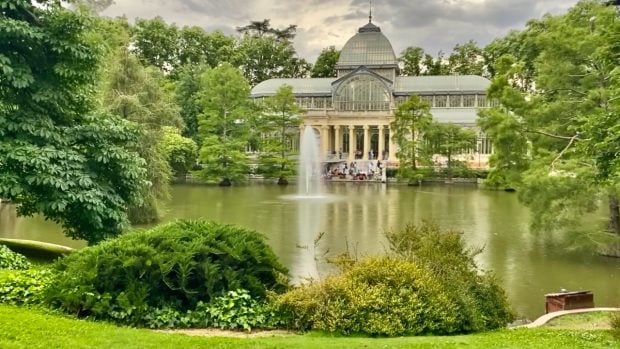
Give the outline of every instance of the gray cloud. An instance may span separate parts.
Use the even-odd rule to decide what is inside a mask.
[[[270,18],[273,26],[284,27],[290,24],[298,24],[298,34],[294,45],[301,56],[312,62],[323,48],[333,45],[340,49],[361,25],[367,22],[368,0],[292,0],[285,1],[265,0],[178,0],[115,0],[115,4],[103,13],[112,16],[125,14],[129,18],[151,18],[159,15],[169,22],[174,22],[178,25],[196,25],[209,30],[218,29],[230,34],[235,32],[234,27],[246,25],[249,21]],[[373,22],[381,27],[383,32],[391,41],[397,54],[409,46],[419,46],[434,54],[441,50],[447,53],[457,44],[473,39],[480,45],[486,45],[494,38],[502,36],[512,29],[522,29],[529,19],[539,18],[546,13],[559,13],[574,5],[578,0],[391,0],[373,3]]]

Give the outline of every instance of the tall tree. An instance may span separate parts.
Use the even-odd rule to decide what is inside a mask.
[[[401,54],[399,60],[403,66],[401,72],[404,76],[419,76],[424,74],[422,73],[426,70],[424,66],[424,56],[425,54],[423,49],[419,47],[407,47]]]
[[[176,102],[180,108],[180,114],[184,122],[184,127],[182,131],[182,135],[193,139],[199,145],[201,145],[201,140],[198,131],[198,117],[202,108],[199,102],[199,92],[201,84],[201,77],[208,67],[204,65],[198,65],[188,64],[178,69],[176,73],[177,79],[175,86],[175,90]]]
[[[238,48],[237,64],[241,69],[246,77],[253,86],[263,81],[274,78],[284,78],[303,77],[307,76],[311,66],[304,60],[297,57],[295,50],[291,43],[282,41],[272,37],[258,37],[246,35],[241,38]]]
[[[160,17],[156,17],[152,19],[138,19],[133,28],[133,39],[132,46],[140,61],[147,65],[152,65],[158,68],[163,72],[171,72],[178,64],[179,29],[173,24],[169,25]]]
[[[120,53],[114,59],[113,68],[105,78],[104,94],[102,104],[105,109],[123,118],[137,123],[141,126],[142,132],[140,140],[135,149],[146,161],[147,177],[151,185],[142,192],[143,202],[130,207],[129,216],[132,223],[140,224],[153,222],[159,219],[161,215],[163,202],[168,199],[171,171],[162,143],[164,126],[172,126],[180,128],[182,124],[177,107],[174,103],[171,95],[161,86],[163,78],[160,72],[153,67],[145,69],[140,63],[137,58],[123,48]]]
[[[236,64],[242,71],[252,86],[269,79],[276,78],[286,78],[307,77],[312,67],[304,59],[298,57],[292,42],[295,36],[296,26],[292,25],[284,29],[271,28],[270,21],[267,19],[262,21],[254,22],[245,27],[236,28],[242,35],[237,48]]]
[[[448,179],[452,180],[452,173],[454,162],[453,156],[457,154],[462,154],[474,149],[476,144],[476,135],[473,130],[450,123],[443,123],[433,122],[426,130],[424,136],[424,141],[427,148],[426,153],[431,154],[439,154],[447,157],[447,171]]]
[[[337,72],[335,68],[340,56],[340,51],[336,50],[334,46],[331,46],[322,50],[311,70],[311,78],[322,78],[335,77],[337,76]]]
[[[284,85],[279,88],[274,96],[265,99],[264,108],[264,112],[260,121],[263,138],[259,160],[260,167],[267,178],[278,178],[278,184],[284,185],[288,183],[287,177],[295,174],[295,161],[290,157],[293,155],[292,146],[295,139],[295,136],[299,134],[299,126],[301,123],[300,115],[302,111],[297,104],[292,87],[287,85]]]
[[[280,41],[285,41],[290,42],[295,38],[296,34],[297,25],[290,25],[287,27],[280,29],[275,28],[271,27],[270,21],[269,19],[265,19],[261,21],[251,21],[250,24],[245,26],[236,28],[239,33],[246,34],[251,36],[260,37],[271,36],[275,38]]]
[[[417,96],[413,95],[404,103],[400,104],[397,110],[394,114],[394,120],[390,126],[394,131],[392,138],[398,147],[397,155],[400,161],[399,175],[404,178],[413,178],[418,168],[418,164],[420,160],[424,160],[422,136],[432,121],[432,117],[429,104],[423,101]]]
[[[494,138],[514,142],[495,142],[496,155],[492,159],[493,172],[502,174],[511,170],[512,185],[519,190],[521,200],[532,208],[534,228],[549,228],[578,226],[578,221],[583,214],[597,209],[599,200],[606,200],[608,208],[608,230],[620,235],[620,209],[618,202],[620,183],[620,127],[620,23],[615,9],[602,5],[596,1],[581,1],[565,15],[555,16],[548,15],[540,20],[530,21],[526,30],[512,35],[516,44],[495,64],[496,75],[489,90],[489,96],[500,100],[503,106],[482,112],[479,125]],[[505,156],[517,152],[516,161]]]
[[[407,47],[400,55],[399,60],[402,65],[401,74],[407,76],[438,75],[444,75],[449,73],[449,68],[444,59],[444,54],[440,51],[437,58],[435,58],[431,55],[425,52],[422,48],[413,46],[411,47]]]
[[[216,31],[209,33],[205,32],[202,28],[194,26],[195,27],[184,27],[178,32],[177,55],[175,69],[189,64],[194,65],[207,65],[211,67],[215,67],[222,62],[234,62],[235,53],[235,39],[231,36],[227,36],[220,31]]]
[[[0,3],[0,104],[0,196],[16,203],[20,216],[38,213],[62,226],[68,236],[94,243],[121,233],[127,222],[126,210],[128,205],[139,201],[141,188],[145,185],[143,160],[129,149],[138,139],[138,132],[134,124],[104,113],[94,113],[95,101],[93,92],[101,54],[91,32],[92,19],[80,12],[66,10],[56,1],[41,1],[5,0]]]
[[[483,49],[478,47],[475,41],[471,40],[464,44],[457,44],[448,58],[448,72],[452,74],[469,75],[488,75],[485,71],[485,61]]]
[[[199,117],[199,130],[202,141],[199,158],[204,168],[199,174],[205,179],[219,181],[220,186],[228,186],[235,182],[242,181],[248,173],[248,159],[245,152],[248,136],[248,119],[251,113],[249,102],[250,87],[247,81],[239,71],[228,63],[224,63],[215,68],[207,70],[202,76],[199,95],[202,111]]]

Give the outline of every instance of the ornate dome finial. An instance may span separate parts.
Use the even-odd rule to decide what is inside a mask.
[[[369,0],[369,23],[372,23],[372,0]]]

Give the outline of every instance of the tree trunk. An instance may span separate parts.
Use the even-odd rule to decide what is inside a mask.
[[[620,199],[615,195],[609,195],[609,231],[616,234],[620,234]]]
[[[451,183],[452,181],[452,166],[451,155],[450,151],[447,155],[447,170],[448,182]]]

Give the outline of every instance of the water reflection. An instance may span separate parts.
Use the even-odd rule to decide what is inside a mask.
[[[424,220],[435,220],[441,227],[462,230],[469,246],[475,247],[484,246],[484,252],[477,257],[477,261],[483,268],[494,271],[502,280],[512,304],[521,316],[533,318],[544,312],[544,294],[564,288],[572,290],[585,289],[594,291],[596,305],[617,306],[620,301],[620,261],[576,252],[569,253],[548,234],[537,235],[530,232],[528,211],[517,200],[516,195],[502,192],[481,191],[468,186],[437,186],[409,187],[360,182],[356,183],[332,183],[325,186],[326,193],[342,199],[333,201],[320,201],[286,200],[283,196],[297,194],[297,187],[252,185],[232,188],[196,186],[178,186],[173,188],[173,196],[166,219],[187,218],[206,218],[225,223],[237,224],[264,233],[276,253],[290,270],[294,280],[321,275],[331,270],[322,257],[326,250],[331,257],[346,251],[358,256],[383,253],[387,247],[383,231],[401,227],[408,222],[418,223]],[[73,246],[74,242],[62,236],[57,226],[38,218],[17,218],[5,208],[0,208],[0,236],[30,238]],[[319,232],[326,233],[315,251],[313,240]]]

